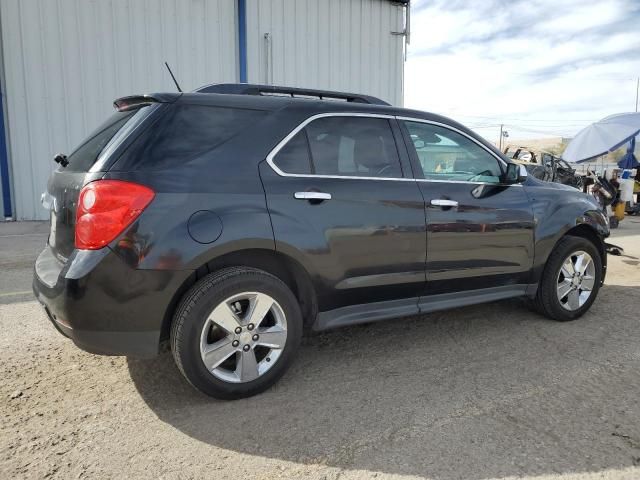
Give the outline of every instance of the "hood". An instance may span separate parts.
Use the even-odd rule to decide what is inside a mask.
[[[558,191],[558,195],[567,195],[577,199],[586,200],[591,205],[593,209],[600,211],[601,207],[593,196],[568,185],[552,182],[543,181],[529,175],[524,185],[529,188],[541,188]]]
[[[529,175],[526,181],[526,186],[536,187],[547,188],[559,190],[564,190],[570,192],[578,193],[582,193],[581,191],[571,186],[559,183],[554,182],[550,182],[544,181]]]

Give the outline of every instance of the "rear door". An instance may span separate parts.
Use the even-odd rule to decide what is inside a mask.
[[[350,305],[401,299],[411,299],[400,304],[411,307],[401,313],[416,313],[417,299],[425,285],[426,234],[423,199],[417,184],[411,177],[406,149],[398,149],[396,144],[403,142],[394,118],[380,115],[322,114],[309,120],[289,135],[261,165],[260,171],[272,220],[277,249],[298,260],[311,274],[317,291],[320,312]]]
[[[427,225],[427,254],[426,271],[428,295],[486,289],[523,288],[528,283],[533,260],[533,213],[521,184],[506,185],[502,181],[504,163],[492,152],[470,136],[452,127],[431,122],[403,120],[402,124],[413,161],[420,188],[425,198]]]

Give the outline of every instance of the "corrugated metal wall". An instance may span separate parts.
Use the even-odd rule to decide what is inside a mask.
[[[51,157],[58,152],[68,152],[91,130],[113,112],[112,101],[119,96],[156,91],[175,91],[174,86],[163,65],[164,60],[169,61],[184,91],[209,83],[237,81],[237,54],[235,0],[1,0],[0,8],[5,79],[3,89],[6,96],[16,219],[44,219],[47,215],[38,202],[54,164]]]
[[[247,0],[248,82],[253,83],[266,83],[291,86],[299,86],[357,92],[377,96],[395,105],[402,105],[403,95],[403,47],[404,37],[390,33],[403,31],[403,8],[387,0]]]
[[[158,91],[174,91],[174,86],[163,65],[165,59],[170,63],[183,89],[187,91],[208,83],[238,81],[237,0],[0,0],[4,81],[2,86],[6,104],[15,219],[45,219],[46,213],[38,201],[54,164],[51,157],[58,152],[68,153],[91,130],[112,112],[112,101],[119,96]],[[366,93],[380,97],[396,105],[402,104],[403,67],[403,37],[390,34],[403,29],[403,8],[387,0],[246,0],[248,81]]]

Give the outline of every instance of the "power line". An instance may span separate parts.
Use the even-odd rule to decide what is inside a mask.
[[[462,115],[457,115],[458,117],[471,118],[475,118],[491,120],[499,121],[502,120],[508,121],[511,120],[529,122],[560,122],[565,123],[569,122],[592,123],[596,120],[588,119],[566,119],[550,118],[546,119],[538,118],[519,118],[511,117],[507,115],[503,116],[490,116],[470,115],[464,114]]]
[[[524,127],[547,128],[563,128],[582,127],[582,124],[542,124],[514,123],[509,122],[501,124],[507,125],[513,127]],[[476,123],[471,122],[467,123],[465,121],[464,125],[468,127],[500,127],[501,123]]]
[[[509,123],[505,124],[512,128],[527,129],[542,130],[546,130],[550,129],[553,130],[572,131],[576,131],[578,127],[574,127],[562,125],[537,125],[517,124]]]
[[[550,135],[564,137],[568,136],[572,136],[572,134],[566,131],[562,132],[554,131],[547,131],[520,127],[516,125],[509,125],[510,128],[520,131],[533,133]]]
[[[464,125],[470,128],[492,128],[497,127],[501,124],[466,124]]]

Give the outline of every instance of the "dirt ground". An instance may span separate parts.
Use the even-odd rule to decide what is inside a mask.
[[[167,353],[152,361],[85,354],[56,332],[30,294],[31,267],[46,238],[46,225],[35,223],[0,224],[0,479],[19,478],[258,478],[366,479],[371,478],[476,479],[640,479],[640,306],[635,303],[640,297],[640,219],[627,218],[610,241],[626,248],[626,257],[610,257],[609,277],[590,313],[572,323],[551,322],[526,310],[520,301],[509,301],[336,331],[306,339],[295,365],[275,387],[258,397],[232,402],[215,401],[198,393],[184,382]]]

